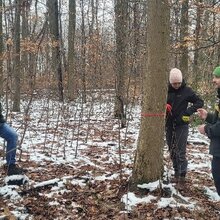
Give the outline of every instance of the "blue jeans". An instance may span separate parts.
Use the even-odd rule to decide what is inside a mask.
[[[7,142],[6,151],[6,159],[7,165],[14,164],[15,164],[16,160],[15,158],[16,156],[16,151],[18,136],[15,130],[12,128],[6,123],[4,123],[4,124],[0,126],[0,137],[2,137]]]

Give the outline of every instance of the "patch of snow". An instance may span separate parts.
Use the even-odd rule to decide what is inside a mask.
[[[147,203],[151,202],[151,201],[156,199],[156,197],[155,197],[151,195],[150,195],[147,197],[142,198],[138,198],[134,193],[130,192],[122,196],[121,200],[125,205],[125,207],[127,211],[131,211],[133,207],[140,203]]]

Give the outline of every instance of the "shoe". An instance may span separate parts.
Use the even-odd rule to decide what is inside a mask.
[[[178,180],[178,184],[183,185],[185,185],[186,181],[185,176],[180,176]]]
[[[26,171],[22,168],[21,168],[14,164],[9,164],[11,165],[5,165],[5,169],[6,173],[8,176],[15,175],[23,175],[25,172]]]
[[[179,179],[179,177],[177,176],[173,176],[175,177],[171,177],[170,182],[173,183],[178,183]]]
[[[185,177],[180,176],[178,179],[178,181],[176,187],[180,190],[184,190],[186,185],[186,181]]]
[[[178,183],[179,179],[179,174],[176,172],[175,172],[173,177],[171,177],[170,182],[173,183]]]

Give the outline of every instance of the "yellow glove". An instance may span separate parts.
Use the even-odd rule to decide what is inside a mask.
[[[183,115],[182,118],[183,121],[185,122],[189,122],[190,120],[190,116]]]
[[[217,104],[215,104],[215,109],[218,113],[219,111],[219,105]]]

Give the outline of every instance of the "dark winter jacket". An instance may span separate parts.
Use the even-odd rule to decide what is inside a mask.
[[[205,127],[205,131],[210,140],[210,148],[209,150],[211,155],[215,156],[220,157],[220,89],[218,89],[218,95],[219,101],[217,105],[215,107],[215,111],[212,113],[208,113],[206,120],[207,124],[208,123]]]
[[[2,106],[0,102],[0,125],[5,122],[4,116],[2,114]]]
[[[191,116],[195,111],[196,113],[197,109],[202,107],[204,103],[203,101],[190,87],[186,86],[185,80],[184,82],[183,80],[181,87],[178,89],[174,89],[169,83],[168,91],[167,104],[170,104],[172,107],[171,113],[167,114],[166,121],[166,125],[167,127],[187,124],[189,123],[182,120],[182,116]],[[191,103],[189,107],[188,104]]]

